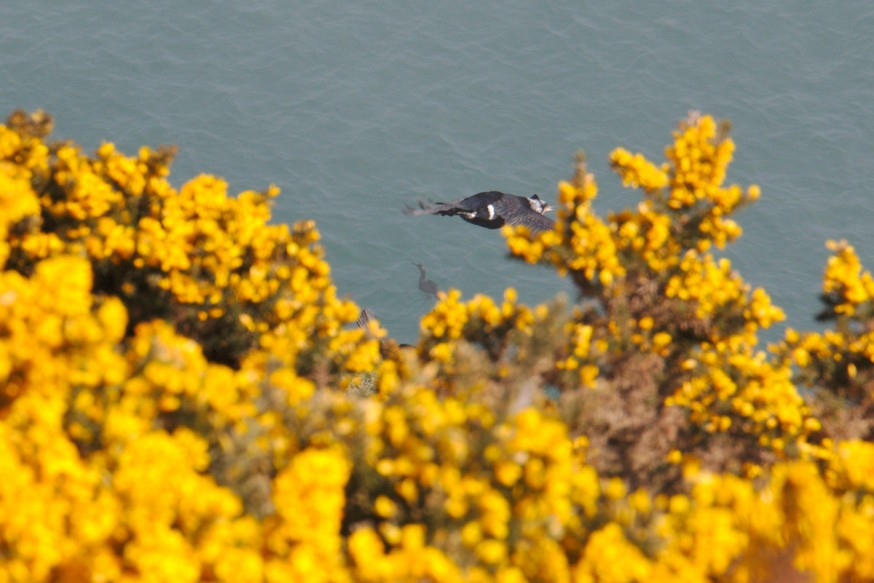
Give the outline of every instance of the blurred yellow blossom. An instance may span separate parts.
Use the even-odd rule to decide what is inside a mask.
[[[374,339],[353,325],[360,308],[337,293],[314,222],[271,224],[269,206],[277,187],[230,196],[226,181],[204,173],[176,189],[167,180],[173,149],[143,147],[130,157],[106,141],[90,156],[72,142],[49,143],[50,116],[17,112],[0,129],[0,412],[0,581],[631,581],[874,580],[874,431],[870,422],[874,409],[874,283],[850,244],[832,241],[823,279],[823,319],[834,321],[834,329],[786,332],[784,340],[764,351],[757,334],[785,317],[765,291],[748,285],[728,260],[714,252],[742,234],[733,213],[761,195],[759,187],[725,184],[734,148],[727,125],[693,112],[680,126],[660,163],[619,147],[609,157],[624,186],[640,189],[639,203],[599,218],[592,205],[599,188],[580,154],[573,179],[558,182],[556,228],[535,236],[523,229],[503,229],[511,256],[546,264],[570,280],[580,297],[528,307],[511,287],[498,299],[449,290],[423,318],[415,348],[401,349],[378,328]]]

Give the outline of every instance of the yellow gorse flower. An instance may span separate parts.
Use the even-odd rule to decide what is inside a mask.
[[[635,581],[747,581],[806,575],[817,581],[874,579],[874,455],[864,421],[874,409],[874,336],[871,277],[850,244],[832,242],[823,280],[824,316],[836,329],[788,333],[767,353],[757,345],[758,332],[784,317],[764,290],[750,287],[727,261],[712,252],[741,235],[732,213],[759,196],[759,188],[724,184],[735,144],[712,118],[693,114],[680,126],[660,163],[619,147],[609,158],[623,185],[641,190],[640,203],[600,218],[592,208],[598,186],[580,157],[573,179],[559,183],[556,228],[533,237],[523,229],[504,229],[511,255],[529,262],[543,262],[571,280],[580,295],[569,310],[562,301],[528,307],[508,288],[501,300],[449,290],[423,319],[416,348],[402,351],[388,339],[372,340],[354,325],[359,307],[338,295],[313,221],[271,225],[269,203],[277,188],[230,195],[224,180],[204,174],[175,189],[168,180],[171,150],[143,148],[128,157],[106,141],[90,156],[72,143],[49,143],[49,116],[14,114],[0,132],[0,430],[0,581]]]

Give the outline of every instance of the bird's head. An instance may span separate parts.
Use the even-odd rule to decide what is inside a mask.
[[[549,211],[554,210],[552,206],[541,199],[538,194],[535,194],[529,198],[529,204],[533,210],[541,214],[544,214]]]

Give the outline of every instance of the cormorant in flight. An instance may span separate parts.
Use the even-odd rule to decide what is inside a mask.
[[[463,199],[446,203],[437,202],[430,206],[420,202],[418,209],[407,206],[403,214],[412,215],[433,214],[447,216],[460,216],[467,222],[490,229],[497,229],[507,224],[515,226],[524,225],[533,233],[553,229],[554,221],[543,214],[554,208],[535,194],[529,198],[495,191],[479,193]]]

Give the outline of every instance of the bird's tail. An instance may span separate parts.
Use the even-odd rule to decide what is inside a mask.
[[[418,201],[418,208],[417,208],[406,205],[402,212],[406,215],[411,215],[415,216],[436,214],[447,215],[455,215],[458,210],[456,206],[457,203],[442,203],[444,202],[426,203],[423,201]]]

